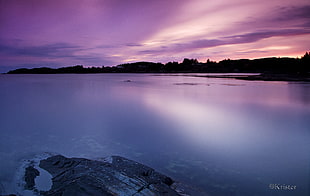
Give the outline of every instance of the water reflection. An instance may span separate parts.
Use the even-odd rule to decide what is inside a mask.
[[[296,102],[299,102],[303,103],[305,107],[309,107],[310,103],[310,84],[308,83],[291,83],[289,86],[290,95],[292,98],[292,100],[299,100]]]
[[[310,109],[307,105],[309,98],[308,84],[240,81],[238,80],[159,75],[155,76],[144,74],[98,74],[94,75],[66,75],[6,76],[0,78],[0,107],[0,152],[1,160],[8,160],[0,164],[0,179],[2,183],[10,180],[20,160],[45,151],[60,153],[64,155],[94,158],[115,154],[124,156],[146,164],[177,179],[199,187],[211,195],[275,195],[279,193],[269,191],[268,184],[273,183],[283,183],[296,184],[299,188],[294,192],[281,192],[280,195],[308,195],[309,173],[309,146]]]
[[[231,144],[238,144],[243,134],[243,130],[239,128],[240,122],[236,118],[236,114],[229,113],[229,111],[222,110],[216,107],[208,105],[203,105],[193,102],[189,100],[185,100],[166,97],[157,97],[153,95],[149,97],[147,93],[145,98],[145,102],[147,106],[152,108],[153,111],[156,111],[170,120],[170,121],[179,126],[178,131],[184,138],[193,140],[193,143],[199,144],[203,144],[211,146],[215,143],[218,147],[225,146],[230,143]],[[234,134],[227,137],[227,129],[228,127],[230,132],[233,130]],[[160,100],[165,100],[164,106]]]

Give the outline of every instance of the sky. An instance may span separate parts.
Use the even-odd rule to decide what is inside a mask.
[[[9,0],[0,0],[0,73],[22,67],[59,67],[76,65],[95,66],[112,66],[124,63],[143,61],[162,62],[177,61],[181,62],[185,58],[195,58],[204,63],[208,59],[218,61],[227,58],[231,59],[273,57],[299,57],[310,50],[310,0],[304,0],[165,0]]]

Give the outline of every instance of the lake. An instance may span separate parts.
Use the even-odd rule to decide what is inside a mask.
[[[184,74],[70,74],[61,75],[0,75],[0,193],[16,193],[16,175],[22,161],[46,152],[60,154],[70,157],[98,158],[113,155],[119,155],[145,164],[177,180],[190,185],[212,196],[230,195],[234,196],[245,195],[249,196],[272,195],[286,196],[291,195],[310,196],[310,83],[292,82],[245,81],[232,79],[195,77]],[[296,187],[291,190],[284,190],[286,186]]]

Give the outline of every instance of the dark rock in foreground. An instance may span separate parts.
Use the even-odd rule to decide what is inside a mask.
[[[48,191],[41,191],[39,194],[49,196],[94,195],[110,196],[114,195],[123,196],[168,196],[189,195],[184,192],[184,186],[179,183],[175,183],[171,178],[157,172],[153,169],[147,166],[125,158],[117,156],[113,156],[108,159],[101,161],[92,160],[80,158],[67,158],[60,155],[56,155],[40,161],[40,167],[49,172],[52,176],[52,188]],[[32,183],[35,176],[33,174],[37,175],[36,169],[27,168],[25,175],[25,179],[29,179],[29,185],[26,181],[26,186],[34,187]]]
[[[34,189],[35,185],[35,178],[40,175],[40,172],[36,169],[31,166],[30,166],[25,169],[25,183],[26,181],[25,189],[32,190]]]
[[[0,191],[0,196],[18,196],[15,194],[2,194],[2,190],[0,190],[1,192]]]

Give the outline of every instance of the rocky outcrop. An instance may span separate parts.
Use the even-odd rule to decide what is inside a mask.
[[[25,189],[30,190],[34,189],[35,185],[35,178],[40,175],[40,172],[38,170],[31,166],[28,166],[25,170]]]
[[[92,160],[81,158],[67,158],[60,155],[56,155],[40,161],[39,167],[49,172],[52,176],[52,188],[48,191],[40,191],[40,195],[53,196],[85,195],[120,196],[172,196],[187,195],[184,190],[180,191],[180,187],[185,188],[179,183],[175,183],[173,179],[160,173],[149,167],[131,160],[118,156],[113,156],[103,160]],[[26,185],[29,189],[33,188],[34,177],[38,174],[35,168],[30,168],[28,167],[25,172]]]

